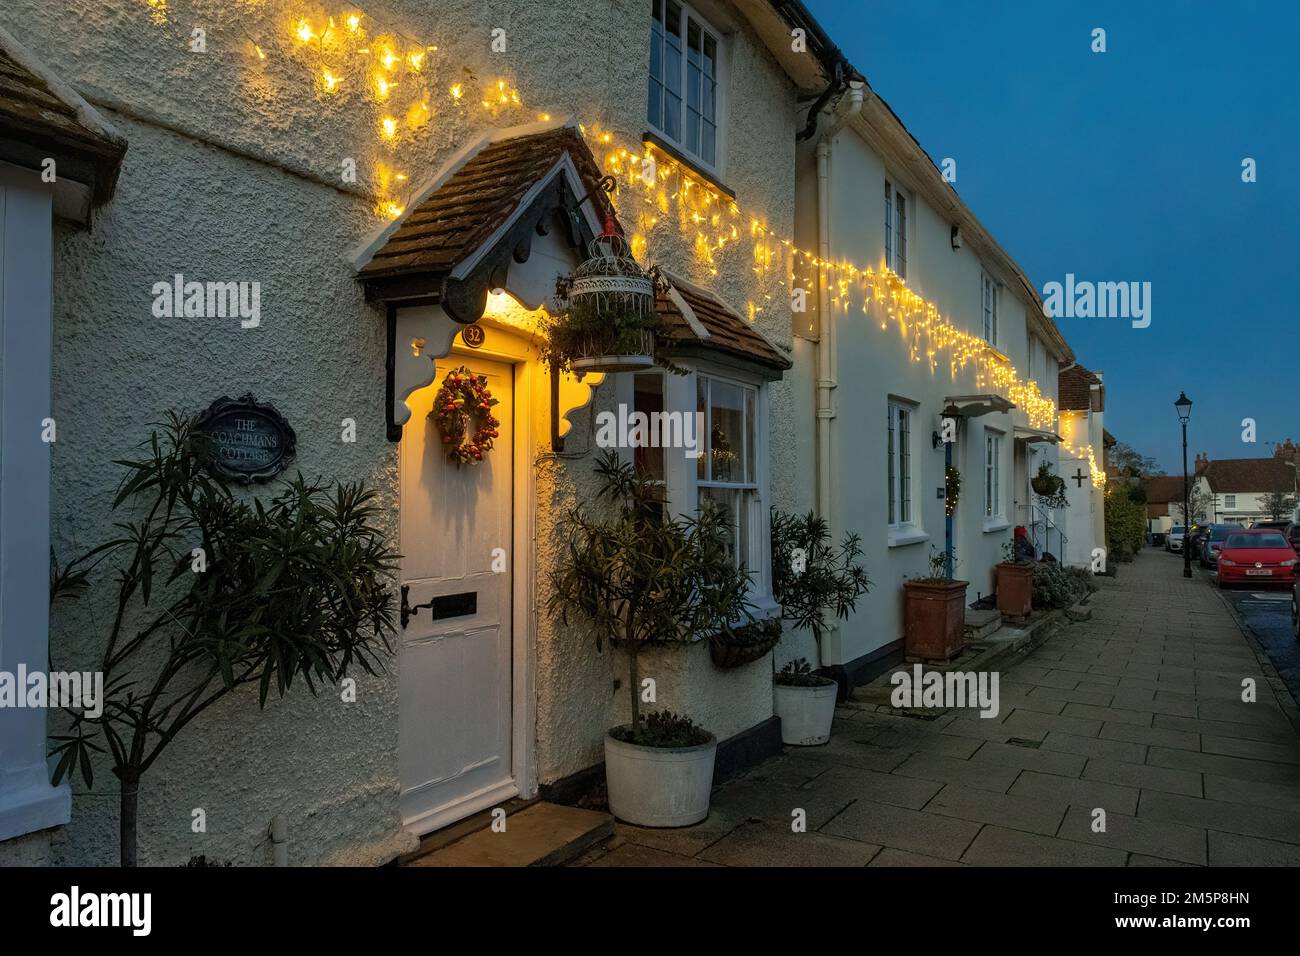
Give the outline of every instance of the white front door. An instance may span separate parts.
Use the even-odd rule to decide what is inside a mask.
[[[401,581],[413,612],[400,636],[399,684],[400,700],[399,748],[403,826],[422,835],[518,793],[512,759],[512,732],[513,406],[513,366],[454,353],[441,361],[435,382],[407,399],[413,413],[404,428],[400,449],[401,485],[400,521]],[[463,364],[488,378],[488,388],[499,403],[492,412],[502,422],[493,448],[478,465],[458,465],[449,461],[435,421],[427,417],[446,372]]]

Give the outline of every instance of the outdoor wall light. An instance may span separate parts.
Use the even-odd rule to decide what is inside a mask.
[[[951,240],[951,245],[954,250],[961,248],[962,242],[960,230],[960,226],[953,224],[950,232]]]

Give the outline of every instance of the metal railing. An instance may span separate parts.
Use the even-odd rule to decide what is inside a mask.
[[[1045,552],[1052,553],[1059,563],[1065,563],[1065,554],[1068,538],[1058,526],[1053,522],[1050,511],[1031,504],[1029,508],[1031,517],[1028,526],[1030,536],[1040,559]],[[1055,533],[1056,550],[1052,549],[1053,533]]]

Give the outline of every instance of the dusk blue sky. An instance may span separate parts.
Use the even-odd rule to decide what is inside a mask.
[[[1152,325],[1136,330],[1127,319],[1063,318],[1057,321],[1082,364],[1106,373],[1106,428],[1173,473],[1181,473],[1181,437],[1173,403],[1182,388],[1194,402],[1188,452],[1207,451],[1213,459],[1271,455],[1270,441],[1300,438],[1300,266],[1300,78],[1300,2],[1265,2],[965,2],[929,0],[808,0],[808,6],[845,55],[895,111],[935,161],[955,158],[958,193],[1039,288],[1072,272],[1079,280],[1152,282]],[[1258,423],[1257,444],[1243,444],[1241,421],[1249,416]],[[1257,160],[1257,183],[1242,183],[1242,159]],[[1106,29],[1107,53],[1090,51],[1094,27]]]

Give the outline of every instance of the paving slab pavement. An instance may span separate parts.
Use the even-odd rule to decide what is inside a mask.
[[[996,719],[980,718],[975,710],[948,712],[937,720],[901,715],[877,704],[839,708],[830,745],[789,749],[714,790],[711,817],[697,827],[658,832],[619,824],[614,839],[582,856],[581,865],[1067,866],[1300,865],[1300,715],[1261,648],[1240,629],[1225,599],[1202,578],[1182,579],[1181,564],[1148,549],[1091,598],[1091,619],[1068,624],[1001,670],[1002,707]],[[1243,680],[1254,683],[1255,700],[1243,702]],[[806,819],[806,833],[793,829],[797,818]]]

